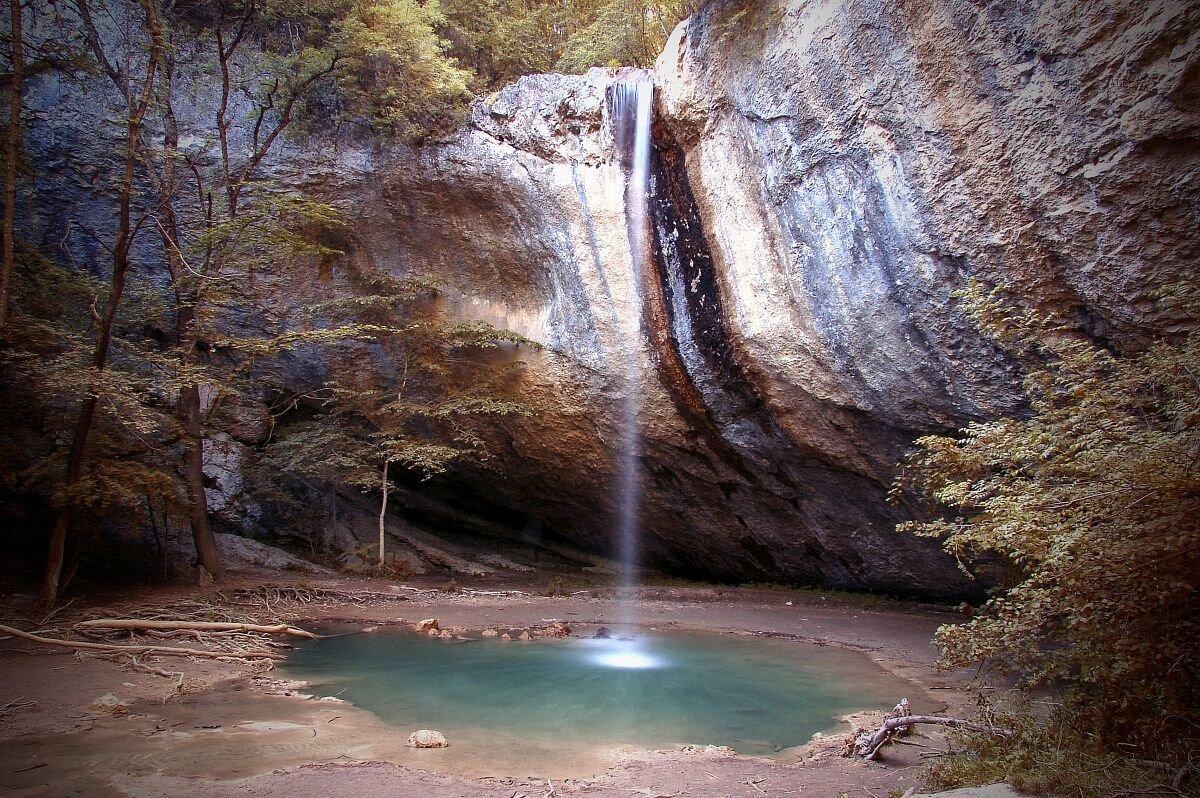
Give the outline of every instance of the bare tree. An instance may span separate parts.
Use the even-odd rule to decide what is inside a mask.
[[[219,69],[219,101],[210,133],[215,131],[219,149],[216,175],[194,158],[180,156],[179,127],[172,96],[176,61],[172,54],[160,59],[160,99],[164,137],[158,158],[147,149],[147,163],[161,198],[158,224],[170,274],[175,311],[175,337],[182,380],[175,409],[184,445],[183,472],[188,494],[190,521],[199,564],[217,580],[224,573],[211,527],[204,481],[204,442],[207,436],[200,380],[195,376],[201,348],[201,318],[213,286],[228,277],[231,268],[248,263],[243,214],[261,165],[295,117],[296,107],[319,81],[335,71],[340,59],[335,52],[319,65],[307,67],[299,58],[291,75],[281,71],[249,84],[235,74],[238,56],[260,11],[254,0],[239,4],[223,1],[218,5],[216,22],[200,32],[211,35]],[[190,230],[175,206],[180,187],[177,164],[186,164],[200,217]],[[232,108],[237,90],[248,91],[255,106],[245,122]],[[239,154],[230,139],[240,124],[249,126],[243,132],[250,146]],[[184,256],[189,241],[198,242],[191,262]],[[215,207],[214,194],[222,200],[223,208]]]
[[[88,0],[76,0],[87,44],[100,67],[121,93],[126,110],[123,167],[117,195],[118,217],[112,248],[112,268],[109,292],[101,311],[93,310],[95,344],[91,365],[96,372],[103,371],[108,362],[113,326],[123,296],[135,232],[132,219],[135,171],[139,155],[139,141],[145,116],[152,102],[154,82],[164,47],[163,34],[154,0],[141,0],[149,42],[144,69],[139,86],[132,80],[125,62],[111,57],[94,22]],[[51,532],[42,588],[42,601],[48,605],[53,604],[58,594],[71,518],[71,493],[81,480],[98,401],[95,390],[82,398],[68,457],[65,486],[66,500],[57,512]]]

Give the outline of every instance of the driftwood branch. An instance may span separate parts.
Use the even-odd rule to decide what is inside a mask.
[[[176,630],[225,632],[229,631],[268,634],[282,634],[319,640],[320,635],[295,627],[284,624],[266,625],[245,623],[126,619],[94,619],[76,623],[74,628],[81,629],[137,630]]]
[[[856,752],[868,759],[875,759],[883,745],[899,730],[915,724],[931,724],[963,729],[975,732],[991,734],[1007,738],[1013,737],[1013,732],[1007,729],[987,726],[952,717],[916,715],[908,715],[886,719],[878,730],[869,736],[863,734],[855,740]]]
[[[358,606],[372,606],[376,604],[409,601],[409,597],[400,593],[363,591],[343,591],[326,588],[265,584],[252,589],[240,588],[233,591],[232,597],[236,602],[221,597],[228,604],[243,605],[243,601],[265,604],[267,611],[271,611],[271,602],[299,604],[318,604],[322,603],[351,604]],[[436,590],[425,590],[403,586],[395,586],[399,589],[411,590],[416,593],[436,593]]]
[[[43,637],[8,626],[0,624],[0,632],[45,645],[129,655],[146,654],[208,658],[274,659],[282,659],[283,655],[266,651],[243,651],[231,652],[151,645],[120,645],[85,642]]]

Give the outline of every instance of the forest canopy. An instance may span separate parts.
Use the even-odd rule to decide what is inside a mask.
[[[592,67],[651,66],[677,22],[695,10],[694,0],[345,0],[204,0],[166,12],[181,22],[206,28],[246,17],[249,31],[270,57],[288,58],[303,50],[313,57],[338,53],[341,60],[330,79],[304,100],[305,125],[344,134],[364,125],[372,136],[393,135],[414,138],[455,125],[468,101],[527,74],[552,72],[581,73]]]

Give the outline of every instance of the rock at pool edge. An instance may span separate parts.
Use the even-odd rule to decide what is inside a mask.
[[[421,748],[440,748],[447,747],[448,743],[444,735],[439,731],[422,729],[414,732],[409,736],[406,744],[408,747]]]

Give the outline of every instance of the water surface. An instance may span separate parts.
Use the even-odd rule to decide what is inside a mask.
[[[420,727],[445,733],[452,747],[435,753],[453,759],[463,756],[491,756],[502,762],[515,756],[535,771],[537,764],[569,761],[619,747],[666,748],[681,744],[729,746],[740,753],[773,756],[787,748],[807,742],[815,732],[834,728],[841,716],[860,709],[890,707],[912,686],[885,673],[862,654],[805,644],[712,634],[651,634],[630,642],[583,639],[520,641],[444,641],[399,632],[349,635],[301,644],[284,665],[287,675],[308,680],[317,693],[338,696],[374,713],[405,734]]]

